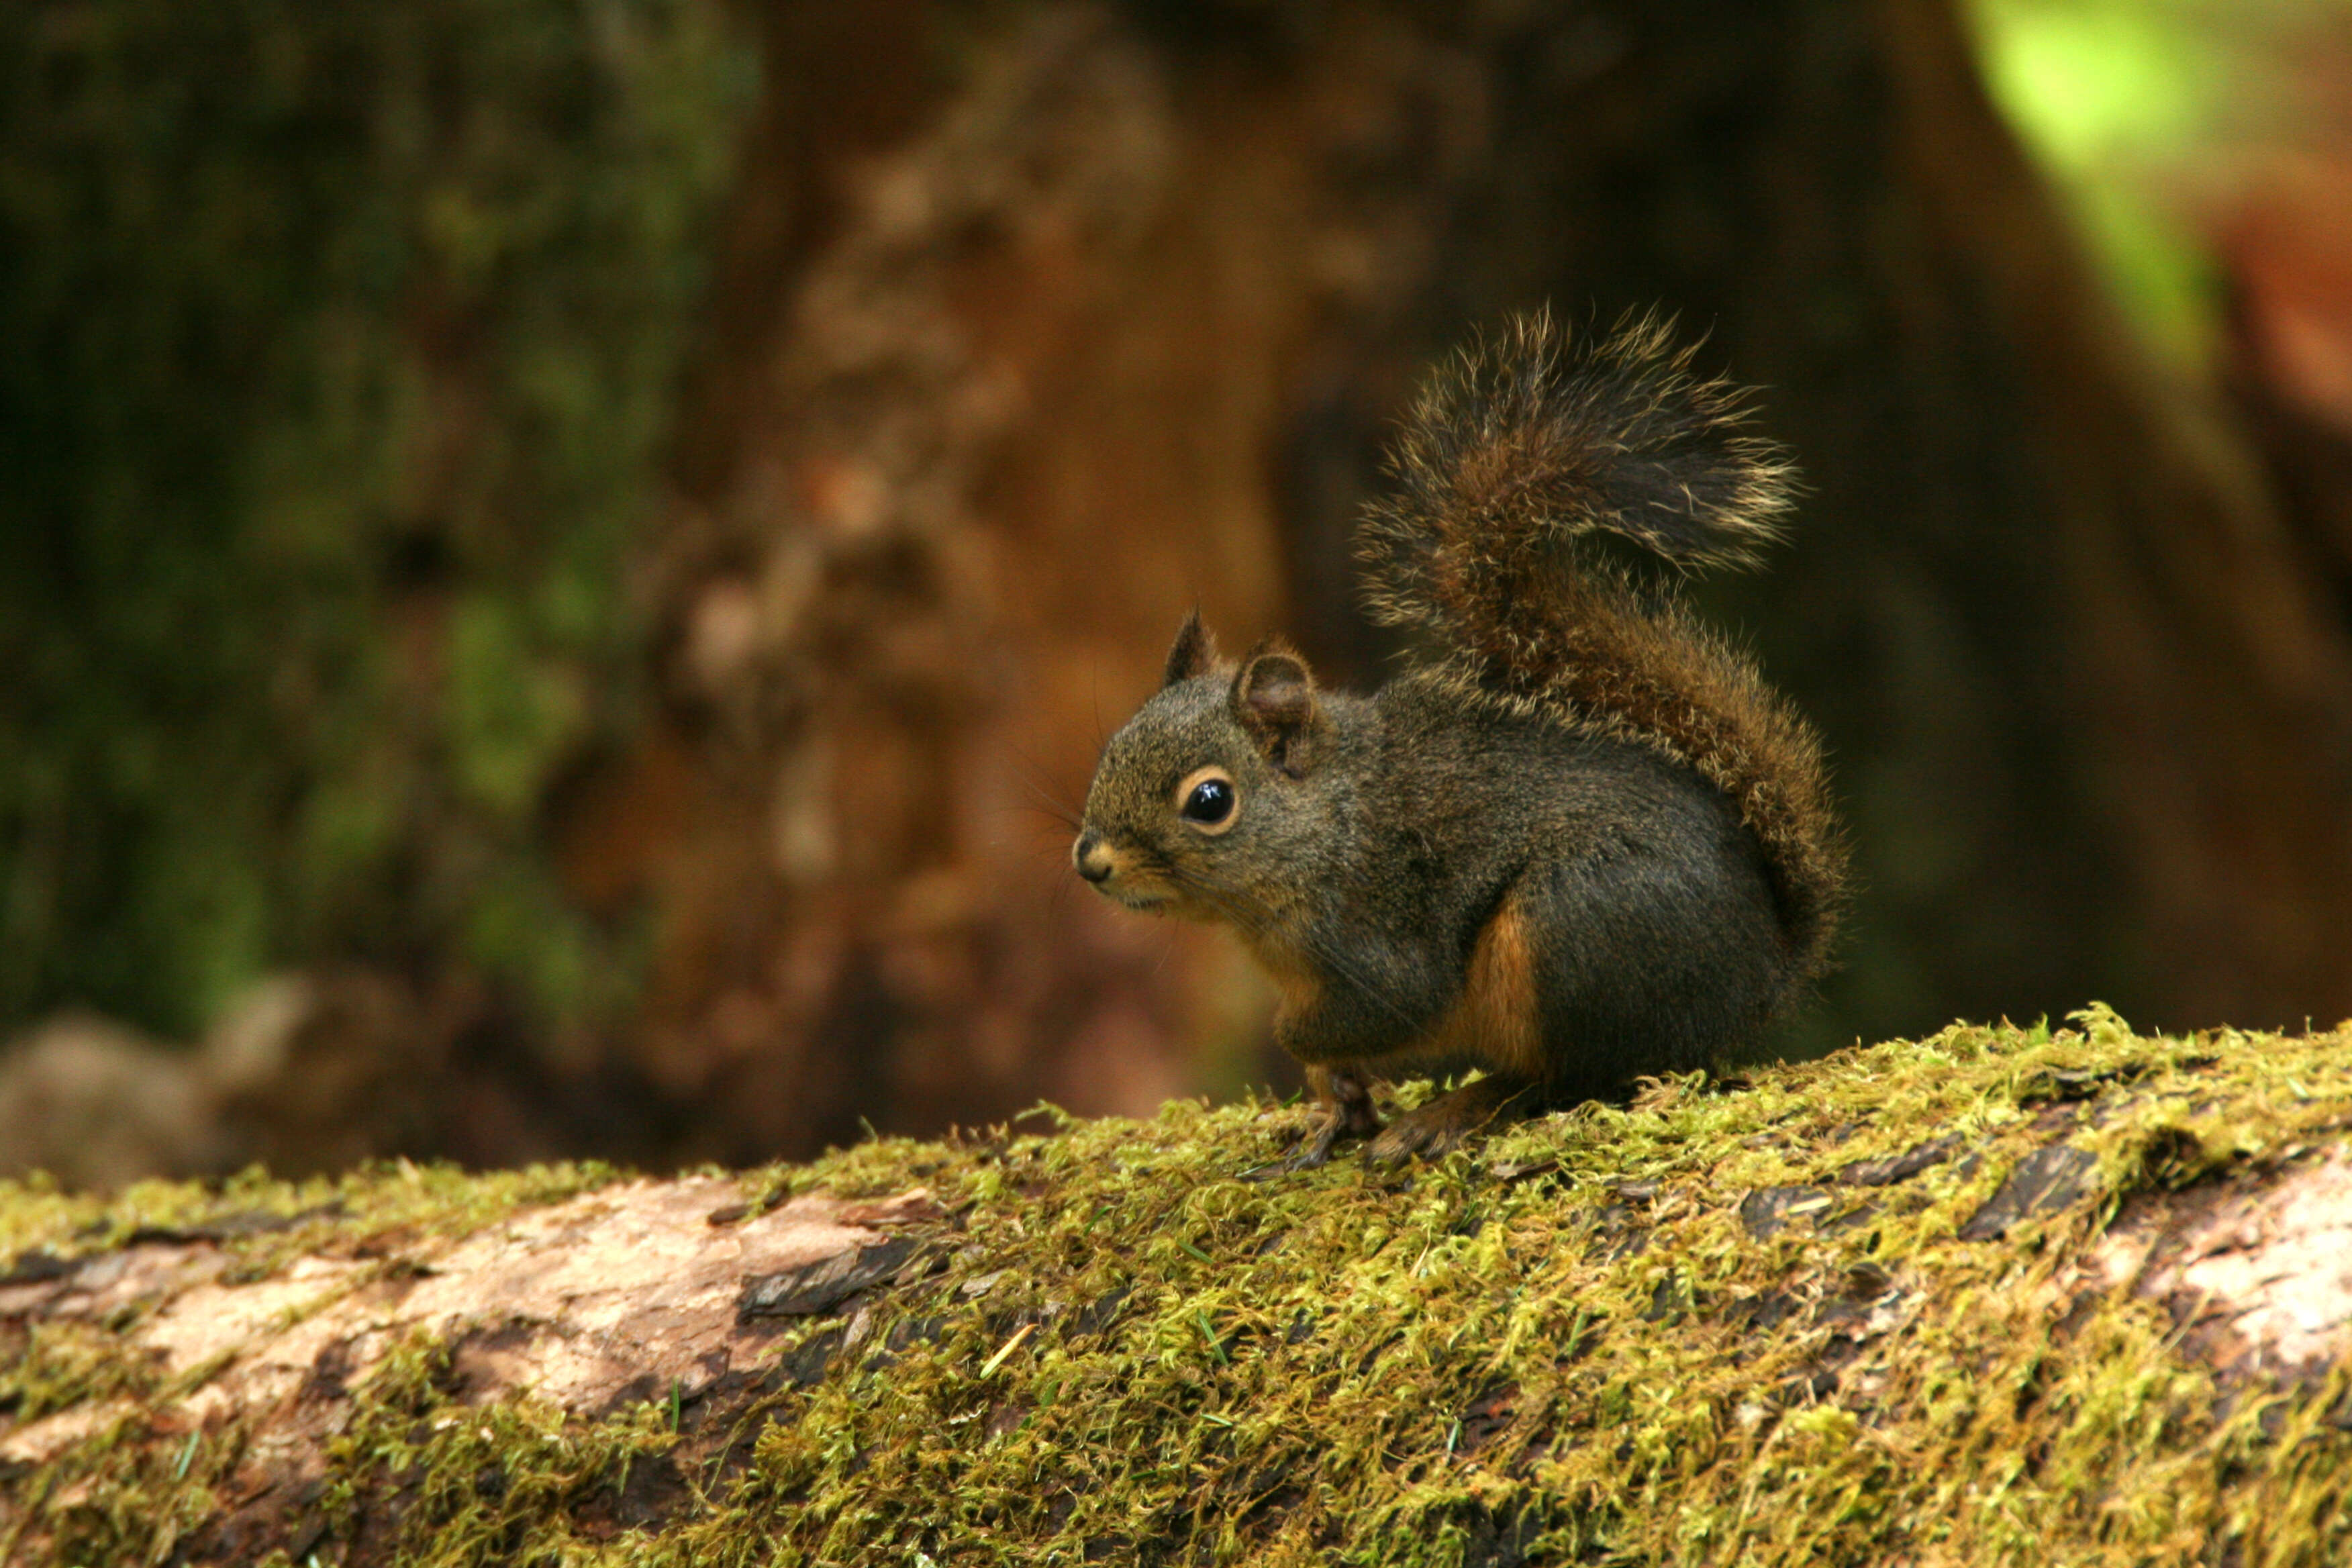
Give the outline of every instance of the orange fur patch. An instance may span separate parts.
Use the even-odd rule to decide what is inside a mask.
[[[1323,980],[1300,953],[1287,944],[1262,937],[1250,943],[1254,955],[1276,991],[1276,1020],[1292,1017],[1311,1011],[1320,998]]]
[[[1528,920],[1517,899],[1507,896],[1475,942],[1461,996],[1433,1032],[1432,1043],[1441,1051],[1472,1059],[1494,1072],[1535,1079],[1545,1077],[1532,946]]]
[[[1320,997],[1321,984],[1317,976],[1302,972],[1274,974],[1273,978],[1277,988],[1277,1016],[1295,1016],[1311,1011]]]

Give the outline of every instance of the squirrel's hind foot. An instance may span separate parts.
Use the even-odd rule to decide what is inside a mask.
[[[1528,1107],[1534,1098],[1535,1084],[1528,1079],[1507,1074],[1485,1076],[1431,1100],[1412,1111],[1400,1115],[1364,1149],[1363,1161],[1370,1166],[1394,1166],[1417,1156],[1434,1158],[1450,1151],[1498,1120]]]

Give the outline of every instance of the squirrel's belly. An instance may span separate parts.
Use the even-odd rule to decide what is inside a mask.
[[[1536,958],[1528,921],[1518,893],[1507,895],[1476,938],[1459,996],[1430,1030],[1426,1047],[1433,1053],[1472,1060],[1494,1072],[1544,1077],[1544,1061]]]

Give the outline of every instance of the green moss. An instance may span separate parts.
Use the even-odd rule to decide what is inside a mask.
[[[647,1401],[592,1420],[519,1397],[476,1409],[447,1386],[447,1346],[415,1341],[373,1371],[330,1457],[324,1541],[365,1542],[364,1561],[585,1563],[1244,1562],[1449,1564],[1534,1560],[1631,1563],[2200,1563],[2228,1547],[2248,1564],[2328,1563],[2352,1551],[2352,1435],[2329,1420],[2346,1391],[2341,1368],[2314,1386],[2238,1380],[2191,1357],[2159,1304],[2085,1297],[2080,1252],[2132,1197],[2303,1160],[2352,1126],[2352,1055],[2340,1037],[2138,1038],[2097,1008],[2069,1030],[1968,1027],[1755,1074],[1744,1087],[1669,1080],[1622,1110],[1591,1106],[1526,1124],[1400,1178],[1354,1166],[1249,1181],[1298,1120],[1283,1107],[1173,1105],[1148,1122],[1064,1121],[938,1144],[884,1139],[754,1178],[780,1193],[890,1194],[919,1179],[961,1216],[932,1276],[877,1293],[861,1315],[792,1322],[765,1350],[777,1377],[706,1402]],[[575,1170],[482,1178],[391,1169],[299,1189],[249,1178],[233,1194],[152,1188],[93,1211],[29,1188],[0,1197],[0,1222],[59,1245],[100,1224],[99,1245],[167,1207],[187,1225],[236,1204],[293,1214],[340,1197],[333,1232],[459,1228],[604,1178]],[[200,1455],[178,1479],[170,1438],[127,1448],[118,1432],[4,1483],[21,1499],[91,1488],[36,1562],[153,1550],[155,1519],[197,1520],[221,1473]],[[2061,1142],[2086,1151],[2079,1195],[1979,1240],[1965,1233],[2022,1157]],[[1954,1133],[1958,1156],[1878,1187],[1837,1184],[1836,1172]],[[259,1264],[328,1234],[298,1228],[235,1241]],[[1755,1236],[1741,1204],[1777,1190],[1790,1197],[1782,1228]]]

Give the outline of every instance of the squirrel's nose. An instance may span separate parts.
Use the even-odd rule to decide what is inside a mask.
[[[1111,876],[1113,869],[1112,860],[1098,835],[1088,829],[1079,836],[1073,847],[1073,862],[1077,874],[1091,883],[1099,885]]]

